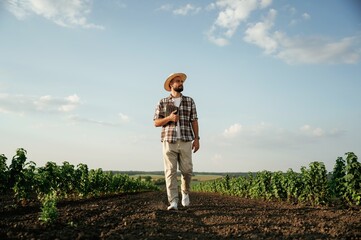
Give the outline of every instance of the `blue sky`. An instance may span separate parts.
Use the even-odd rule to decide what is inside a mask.
[[[5,154],[10,161],[18,147],[28,150],[28,158],[41,167],[49,160],[61,164],[65,161],[75,164],[84,163],[91,167],[106,170],[137,170],[150,171],[163,169],[159,128],[153,126],[153,116],[157,101],[169,94],[163,88],[164,81],[171,72],[185,72],[188,76],[183,94],[195,99],[198,110],[201,141],[201,149],[194,156],[194,171],[241,172],[268,170],[273,171],[292,169],[296,171],[314,161],[323,161],[330,172],[336,159],[350,151],[361,156],[361,22],[360,3],[356,0],[309,0],[295,1],[277,0],[149,1],[111,0],[107,1],[77,0],[3,0],[0,5],[0,154]]]

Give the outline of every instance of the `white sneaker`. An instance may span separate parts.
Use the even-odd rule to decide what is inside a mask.
[[[189,206],[190,203],[189,194],[183,194],[182,192],[182,205],[185,207]]]
[[[174,199],[170,204],[170,206],[168,206],[167,210],[178,210],[178,205],[176,201]]]

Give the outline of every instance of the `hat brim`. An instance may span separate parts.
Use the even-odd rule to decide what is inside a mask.
[[[171,80],[175,78],[175,77],[179,77],[184,81],[185,81],[187,77],[186,74],[182,73],[171,73],[173,74],[169,75],[164,84],[164,89],[167,91],[171,91],[170,84]]]

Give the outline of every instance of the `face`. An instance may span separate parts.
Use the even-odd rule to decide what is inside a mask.
[[[173,78],[171,82],[170,83],[171,88],[173,88],[176,92],[180,92],[179,93],[183,91],[183,86],[184,80],[180,79],[182,78],[178,76],[174,78]]]

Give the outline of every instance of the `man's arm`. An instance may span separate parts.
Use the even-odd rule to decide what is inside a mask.
[[[195,136],[195,139],[198,139],[199,137],[199,129],[198,122],[199,121],[196,120],[192,121],[192,129]]]
[[[174,113],[177,111],[172,112],[168,117],[156,119],[155,118],[154,123],[155,127],[161,127],[169,123],[170,122],[177,122],[178,120],[178,115]]]
[[[199,140],[199,127],[198,122],[199,121],[195,120],[193,121],[192,122],[192,129],[195,136],[195,138],[192,145],[193,153],[197,152],[200,147]]]

